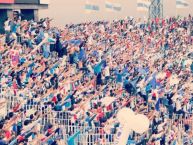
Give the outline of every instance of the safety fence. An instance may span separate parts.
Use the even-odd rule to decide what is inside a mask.
[[[67,140],[65,139],[69,139],[71,135],[75,134],[80,131],[79,135],[77,135],[75,142],[78,144],[82,145],[87,144],[107,144],[111,145],[116,144],[119,137],[119,133],[121,133],[120,127],[114,128],[111,129],[116,129],[116,131],[112,131],[108,133],[104,130],[104,127],[95,127],[97,126],[88,127],[88,125],[79,123],[74,123],[71,118],[72,116],[69,112],[55,111],[51,110],[51,108],[44,106],[44,109],[42,109],[42,106],[38,105],[26,105],[23,107],[23,111],[27,114],[31,112],[28,111],[34,112],[32,110],[38,111],[41,117],[41,123],[42,128],[41,133],[45,133],[44,127],[50,124],[61,129],[62,134],[60,135],[60,140],[64,145]],[[192,129],[193,120],[192,118],[192,114],[188,114],[184,115],[180,114],[182,115],[173,115],[174,119],[170,119],[170,123],[172,123],[167,125],[177,125],[179,129],[180,128],[184,128],[188,126],[189,129]],[[133,142],[138,143],[142,142],[146,137],[148,139],[151,135],[151,129],[142,135],[139,135],[135,133],[131,133],[130,138]],[[58,135],[53,135],[52,140],[59,137],[58,136]]]
[[[189,113],[185,113],[187,114],[174,114],[171,120],[170,119],[171,123],[172,124],[176,126],[180,129],[180,128],[183,129],[188,130],[192,130],[193,128],[193,114]]]
[[[59,111],[54,111],[48,106],[44,106],[44,109],[38,105],[26,105],[24,108],[25,111],[28,111],[33,108],[33,109],[38,110],[42,117],[42,120],[41,125],[46,126],[44,125],[51,124],[55,126],[62,126],[66,128],[62,130],[65,130],[64,134],[68,136],[75,133],[80,129],[85,131],[88,126],[84,120],[77,121],[73,121],[71,112],[65,111],[67,112]],[[113,127],[109,133],[105,132],[103,127],[92,126],[91,128],[90,126],[90,134],[87,133],[89,132],[83,133],[82,134],[84,135],[78,135],[80,136],[78,141],[76,142],[85,142],[86,139],[91,139],[88,141],[92,142],[92,141],[96,142],[100,140],[101,141],[102,140],[110,142],[114,142],[116,140],[117,136],[116,136],[119,129],[119,127],[115,128]],[[189,129],[193,129],[193,119],[192,114],[176,114],[172,116],[174,117],[173,118],[168,120],[167,123],[168,128],[173,126],[177,126],[178,129],[184,129],[188,128]],[[149,138],[151,135],[151,128],[149,131],[142,135],[138,135],[132,132],[131,139],[137,142],[139,142],[145,138]],[[98,137],[100,136],[105,136],[103,137]],[[117,131],[112,131],[112,130],[116,130]]]
[[[54,128],[56,128],[54,132],[49,136],[49,139],[43,140],[40,144],[50,143],[56,140],[60,142],[63,145],[68,144],[68,145],[72,144],[72,142],[77,145],[103,145],[101,144],[108,145],[114,145],[117,143],[115,134],[105,134],[105,133],[100,131],[102,128],[97,127],[93,128],[92,129],[85,126],[79,127],[81,126],[70,126],[67,128],[63,126],[57,126]],[[44,131],[41,132],[44,133]]]
[[[62,130],[63,138],[67,138],[72,135],[78,133],[76,132],[80,131],[80,133],[76,139],[75,142],[77,142],[77,144],[85,144],[87,143],[92,144],[96,143],[98,144],[102,142],[104,143],[102,144],[110,144],[108,145],[115,144],[115,142],[117,142],[119,134],[121,131],[119,133],[119,127],[115,127],[111,128],[111,130],[108,134],[104,129],[104,127],[90,126],[89,128],[88,125],[84,123],[86,122],[84,121],[75,121],[75,122],[72,120],[73,116],[72,117],[71,112],[65,111],[67,112],[59,111],[54,111],[48,106],[44,106],[42,109],[42,106],[36,105],[24,105],[23,110],[26,114],[30,114],[35,112],[35,111],[39,110],[38,113],[41,114],[41,125],[43,129],[45,127],[43,126],[52,125],[58,127]],[[145,137],[143,136],[148,137],[152,134],[150,130],[148,132],[141,136],[134,133],[132,133],[130,137],[133,141],[137,142],[141,142],[144,138]],[[42,129],[42,133],[46,132]],[[65,141],[67,140],[62,140]]]
[[[6,91],[6,93],[5,94],[4,88],[0,88],[0,99],[6,99],[7,106],[7,110],[8,112],[13,111],[13,110],[19,103],[20,107],[18,108],[21,108],[25,110],[28,110],[33,109],[37,111],[41,111],[43,115],[43,112],[50,113],[49,109],[50,110],[53,110],[53,108],[49,107],[52,105],[44,105],[44,102],[39,102],[34,100],[36,99],[30,99],[26,97],[20,96],[16,96],[14,95],[14,91]],[[188,118],[192,117],[193,111],[193,104],[188,106],[187,105],[187,110],[190,110],[187,112],[182,112],[181,114],[175,113],[173,113],[171,118],[173,121],[176,120]],[[146,108],[143,111],[146,113],[150,109]],[[149,106],[155,106],[155,104],[151,103],[150,102]],[[135,102],[136,102],[135,98],[134,101]],[[168,112],[167,115],[169,114]],[[169,117],[168,115],[167,118]],[[65,119],[67,118],[62,118]],[[56,110],[55,112],[57,112]],[[63,116],[62,114],[61,116]]]
[[[58,123],[65,125],[72,125],[75,120],[73,120],[73,117],[72,112],[68,111],[54,111],[52,107],[49,105],[41,105],[37,103],[37,104],[33,101],[28,100],[28,103],[23,105],[20,104],[20,99],[19,99],[15,96],[10,95],[6,95],[6,97],[1,94],[0,97],[1,98],[5,98],[7,102],[7,113],[11,112],[18,107],[18,108],[28,112],[27,114],[30,114],[30,112],[28,111],[37,112],[43,116],[43,121],[45,125],[47,121],[55,124]],[[171,119],[170,120],[172,123],[177,122],[178,122],[178,124],[189,124],[193,129],[192,124],[193,117],[192,113],[185,113],[183,114],[173,114]],[[169,118],[169,116],[165,116],[165,118]],[[27,105],[29,104],[34,104],[32,105]],[[76,120],[77,122],[79,121],[77,120]],[[179,123],[180,121],[182,123]]]
[[[52,137],[48,140],[46,140],[46,142],[50,142],[55,139],[60,141],[63,144],[68,144],[72,143],[72,139],[76,145],[116,145],[119,141],[119,139],[121,131],[119,132],[118,130],[117,132],[113,134],[111,133],[109,134],[105,133],[102,127],[94,127],[90,128],[87,126],[70,126],[67,128],[64,126],[56,126],[57,130],[56,128],[57,131],[51,135]],[[145,136],[143,136],[143,137],[136,134],[135,135],[135,136],[133,135],[134,133],[131,133],[129,137],[128,144],[132,143],[133,144],[140,143],[144,141],[145,140]],[[44,140],[43,142],[45,142]]]
[[[105,132],[103,127],[101,128],[102,127],[93,126],[88,128],[87,130],[88,126],[87,123],[86,125],[84,119],[76,120],[73,119],[73,115],[72,112],[68,111],[54,111],[51,105],[43,105],[37,103],[37,104],[32,101],[28,100],[28,103],[24,104],[19,107],[24,113],[24,117],[29,117],[30,114],[34,114],[36,112],[40,115],[41,119],[41,125],[42,127],[51,124],[54,126],[60,126],[60,127],[62,131],[62,135],[60,135],[60,137],[62,136],[62,140],[64,145],[66,143],[66,139],[70,137],[71,135],[81,131],[75,141],[76,143],[81,145],[88,144],[107,144],[111,145],[112,144],[116,144],[116,143],[118,139],[118,133],[119,127],[117,128],[111,128],[116,130],[109,133]],[[168,121],[168,125],[175,125],[179,127],[177,128],[189,129],[193,129],[193,115],[190,113],[184,113],[180,114],[173,114],[172,118]],[[11,93],[6,95],[6,97],[1,93],[0,98],[5,98],[7,99],[7,108],[8,106],[7,112],[10,112],[10,110],[14,109],[15,106],[20,103],[20,99],[19,99]],[[140,142],[151,135],[151,130],[148,131],[148,132],[142,135],[138,135],[134,133],[133,132],[130,136],[131,140],[135,141],[136,142]],[[166,119],[170,118],[166,114]],[[53,136],[54,139],[57,136]]]
[[[18,106],[16,105],[20,103],[19,102],[18,98],[13,95],[12,94],[11,92],[6,90],[5,92],[5,89],[7,88],[2,88],[1,86],[0,91],[0,97],[1,101],[3,99],[6,101],[3,103],[7,103],[5,105],[6,108],[2,108],[0,109],[5,110],[7,111],[3,113],[5,114],[1,114],[1,118],[5,117],[9,112],[13,110],[15,106]]]

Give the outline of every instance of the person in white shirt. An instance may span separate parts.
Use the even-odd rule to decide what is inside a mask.
[[[5,32],[10,32],[11,28],[9,24],[10,23],[10,19],[6,19],[8,20],[4,22],[4,26]]]
[[[176,104],[176,111],[180,111],[182,109],[181,104],[179,100],[180,99],[177,99]]]
[[[107,83],[107,82],[110,77],[110,69],[108,65],[108,63],[104,69],[104,70],[105,83]]]

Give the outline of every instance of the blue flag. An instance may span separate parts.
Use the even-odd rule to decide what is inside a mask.
[[[71,99],[67,99],[69,100],[66,100],[64,104],[65,108],[71,108],[72,103],[71,105]]]
[[[130,145],[135,145],[137,143],[133,140],[128,140],[127,144]]]
[[[68,141],[68,145],[76,145],[75,140],[78,136],[80,133],[80,131],[77,132],[71,136],[69,137],[67,143]]]

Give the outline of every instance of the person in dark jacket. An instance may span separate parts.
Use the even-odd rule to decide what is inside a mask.
[[[192,74],[193,72],[193,61],[190,67]]]

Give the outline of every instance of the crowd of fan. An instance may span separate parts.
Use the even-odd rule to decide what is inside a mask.
[[[43,144],[65,144],[61,140],[66,140],[70,145],[74,144],[73,139],[78,135],[83,135],[87,133],[100,135],[91,139],[93,144],[107,144],[107,142],[117,142],[119,131],[121,134],[121,127],[117,119],[116,114],[121,108],[128,107],[137,113],[145,114],[150,119],[151,123],[148,133],[141,135],[133,133],[128,140],[133,140],[141,144],[157,145],[174,144],[180,143],[190,145],[193,143],[192,121],[193,98],[193,55],[192,51],[193,37],[193,17],[190,16],[186,18],[179,18],[157,19],[149,21],[136,20],[131,17],[123,20],[117,20],[112,22],[104,21],[67,25],[62,29],[55,27],[50,27],[50,18],[42,19],[39,22],[16,19],[8,19],[5,23],[5,34],[0,36],[0,80],[1,98],[7,98],[9,106],[7,114],[0,122],[0,144],[37,144],[41,142]],[[77,126],[84,129],[74,130]],[[105,137],[109,135],[115,135],[115,137]],[[63,139],[66,134],[67,138]]]

